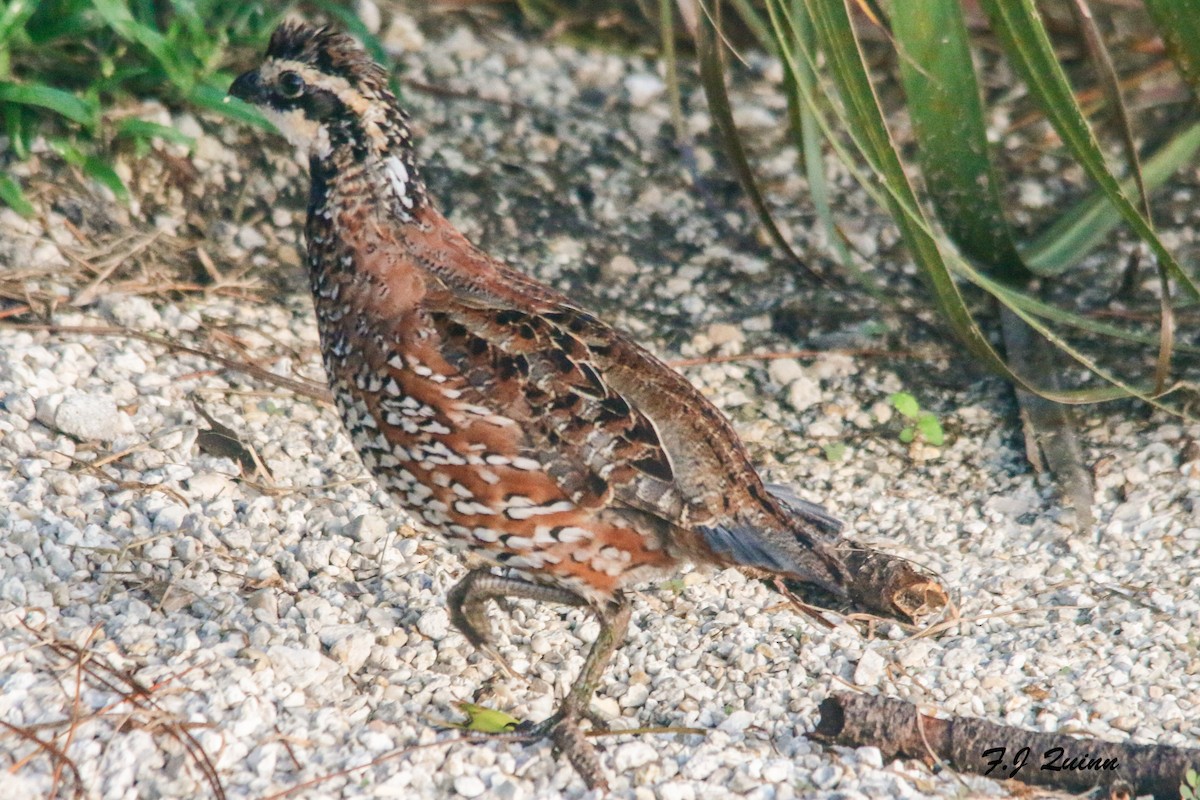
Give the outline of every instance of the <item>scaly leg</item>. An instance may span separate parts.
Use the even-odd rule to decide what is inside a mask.
[[[590,719],[594,727],[602,730],[607,728],[590,710],[590,702],[613,653],[624,641],[630,619],[631,605],[623,595],[617,595],[611,605],[604,609],[595,609],[601,630],[586,658],[579,675],[557,712],[541,723],[531,726],[531,733],[550,738],[561,755],[565,756],[591,789],[607,790],[607,783],[594,748],[579,728],[580,719]]]
[[[494,635],[486,610],[487,601],[506,597],[519,598],[579,607],[588,603],[583,598],[565,589],[537,584],[514,578],[495,575],[485,568],[471,571],[447,593],[447,602],[452,623],[475,648],[488,654],[512,677],[521,678],[492,646]]]
[[[452,622],[474,646],[489,653],[508,669],[506,664],[491,647],[492,631],[486,615],[486,601],[503,597],[523,598],[572,606],[587,606],[596,616],[600,624],[600,631],[588,654],[578,677],[557,711],[543,722],[529,726],[523,733],[551,739],[559,753],[567,758],[590,788],[608,788],[594,748],[579,729],[580,720],[589,719],[596,728],[603,729],[606,725],[591,711],[590,703],[612,654],[625,640],[632,606],[623,595],[617,595],[607,608],[597,608],[578,595],[568,590],[495,575],[485,569],[472,571],[450,590],[447,597]]]

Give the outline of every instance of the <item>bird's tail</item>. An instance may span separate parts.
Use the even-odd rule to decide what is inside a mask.
[[[708,547],[725,562],[759,573],[765,573],[814,585],[838,597],[846,596],[846,570],[835,550],[830,538],[842,529],[842,523],[819,506],[803,500],[788,488],[776,485],[767,485],[768,490],[783,512],[783,525],[765,525],[730,523],[697,528]]]

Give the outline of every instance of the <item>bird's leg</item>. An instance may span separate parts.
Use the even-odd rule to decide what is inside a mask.
[[[600,625],[600,631],[587,656],[579,675],[556,712],[543,722],[527,726],[521,732],[527,735],[550,738],[559,753],[566,757],[590,788],[606,788],[607,784],[594,748],[579,729],[579,722],[586,718],[599,730],[607,726],[590,708],[591,701],[613,652],[624,642],[630,618],[631,606],[627,598],[618,594],[606,608],[597,608],[582,597],[568,590],[495,575],[486,569],[477,569],[470,572],[449,591],[447,599],[452,622],[472,645],[492,655],[511,673],[511,669],[491,647],[492,632],[486,613],[486,601],[503,597],[523,598],[572,606],[586,606],[595,614]]]
[[[595,610],[601,629],[586,658],[579,675],[556,713],[546,720],[530,728],[531,733],[550,738],[561,755],[565,756],[591,789],[607,789],[607,785],[594,748],[579,728],[580,719],[589,719],[596,728],[604,730],[607,726],[591,711],[590,703],[612,654],[624,642],[630,618],[631,605],[623,595],[617,595],[607,608]]]
[[[476,569],[471,571],[447,593],[447,602],[451,620],[460,633],[477,649],[488,654],[512,677],[521,678],[492,645],[494,638],[493,632],[486,610],[487,601],[508,597],[530,599],[543,602],[574,606],[587,605],[583,597],[564,589],[529,582],[520,579],[495,575],[487,569]]]

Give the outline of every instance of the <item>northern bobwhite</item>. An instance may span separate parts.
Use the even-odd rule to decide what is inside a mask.
[[[518,597],[588,608],[602,625],[577,680],[555,714],[532,731],[550,737],[592,787],[605,785],[595,752],[579,732],[606,663],[626,635],[630,606],[624,590],[688,561],[804,581],[842,595],[845,570],[822,537],[840,525],[817,507],[768,492],[731,425],[691,384],[641,347],[567,298],[478,250],[434,208],[422,181],[407,116],[388,87],[387,75],[350,37],[326,29],[288,23],[274,32],[263,65],[236,78],[229,93],[257,105],[309,156],[311,186],[306,231],[311,286],[328,380],[344,422],[366,466],[400,503],[431,527],[461,541],[494,566],[469,572],[446,596],[454,624],[476,648],[487,648],[490,634],[485,605],[494,598]]]

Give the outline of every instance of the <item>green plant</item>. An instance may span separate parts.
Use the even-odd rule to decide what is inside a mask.
[[[105,111],[132,97],[153,97],[170,104],[192,106],[261,127],[269,126],[255,110],[238,102],[225,103],[225,92],[233,76],[221,69],[231,45],[260,45],[290,4],[215,0],[11,0],[0,14],[0,120],[14,156],[28,158],[34,139],[41,134],[60,157],[124,198],[126,189],[109,162],[113,143],[131,141],[136,152],[144,152],[153,139],[189,142],[179,131],[150,121],[127,116],[110,120]],[[6,175],[0,181],[0,199],[25,215],[33,210],[15,181]]]
[[[904,443],[912,443],[919,434],[926,443],[935,446],[943,446],[945,438],[943,428],[936,416],[930,412],[921,410],[918,402],[914,396],[905,392],[898,392],[889,396],[889,401],[899,414],[905,419],[906,423],[897,437]]]
[[[845,456],[847,449],[846,444],[839,442],[829,443],[823,446],[823,453],[826,459],[831,462],[841,461]]]

